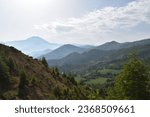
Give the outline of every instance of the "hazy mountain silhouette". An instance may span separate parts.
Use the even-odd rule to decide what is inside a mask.
[[[32,53],[36,54],[35,53],[35,52],[42,51],[47,50],[45,49],[49,49],[51,50],[55,49],[61,45],[57,44],[50,43],[40,37],[36,36],[34,36],[29,38],[28,39],[16,41],[7,42],[4,44],[11,46],[12,46],[18,49],[19,50],[20,50],[24,53],[32,56]]]
[[[70,54],[75,52],[82,53],[88,49],[78,47],[70,44],[65,44],[67,45],[64,45],[56,49],[51,52],[44,55],[43,55],[47,60],[58,59],[62,58]]]

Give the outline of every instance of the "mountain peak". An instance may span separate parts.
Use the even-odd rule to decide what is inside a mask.
[[[112,42],[108,42],[107,44],[120,44],[116,41],[110,41]]]
[[[44,55],[44,56],[47,60],[58,59],[62,58],[72,53],[76,52],[81,53],[85,51],[87,49],[81,48],[70,44],[66,44],[64,45],[63,45],[60,47],[56,49],[51,52]]]
[[[25,40],[30,40],[39,41],[43,40],[46,41],[44,39],[38,36],[31,36],[33,37],[29,37],[29,38]]]
[[[104,50],[108,50],[117,49],[120,44],[121,43],[119,43],[115,41],[111,41],[111,42],[104,43],[104,44],[97,47],[95,48],[97,49]]]
[[[78,47],[70,44],[66,44],[61,47]]]
[[[19,50],[20,50],[24,53],[30,55],[30,54],[38,51],[42,51],[48,49],[52,49],[50,50],[55,49],[58,47],[59,47],[59,45],[54,43],[50,43],[46,40],[38,36],[33,36],[28,38],[24,40],[22,40],[14,41],[6,43],[6,45],[12,46],[18,49]]]

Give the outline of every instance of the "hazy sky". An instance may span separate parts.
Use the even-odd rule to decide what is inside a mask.
[[[25,39],[32,36],[39,36],[53,43],[70,43],[91,44],[101,44],[107,41],[115,40],[120,42],[137,40],[146,38],[150,38],[150,0],[0,0],[0,41],[20,40]]]

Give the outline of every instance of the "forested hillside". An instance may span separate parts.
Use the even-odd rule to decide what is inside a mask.
[[[69,75],[63,74],[65,73],[60,73],[57,68],[48,68],[47,62],[46,62],[44,58],[41,60],[34,59],[21,53],[21,52],[12,47],[8,47],[3,45],[0,45],[0,99],[92,99],[96,98],[96,93],[91,89],[81,85],[76,82],[71,74]]]

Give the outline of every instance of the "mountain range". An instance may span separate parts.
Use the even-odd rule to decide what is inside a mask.
[[[76,72],[90,71],[88,70],[90,69],[102,69],[106,67],[109,68],[112,66],[113,66],[115,70],[121,64],[120,60],[122,62],[127,59],[129,54],[135,52],[133,53],[137,53],[141,58],[147,59],[150,58],[150,39],[145,39],[143,40],[132,42],[119,43],[114,41],[103,44],[85,52],[81,53],[76,52],[72,53],[65,57],[61,59],[57,60],[48,60],[49,66],[56,66],[61,70],[65,72],[71,71]],[[120,61],[120,64],[117,63],[119,63]]]
[[[98,46],[84,45],[75,45],[67,44],[63,45],[57,44],[52,44],[39,37],[35,36],[32,37],[21,41],[14,41],[6,43],[7,45],[12,46],[20,50],[24,53],[32,56],[35,58],[40,58],[45,57],[48,62],[49,66],[56,66],[62,71],[73,71],[77,72],[88,71],[88,69],[91,69],[94,65],[99,66],[97,64],[103,63],[107,63],[111,61],[121,61],[128,56],[129,52],[135,51],[140,54],[146,53],[145,52],[149,47],[150,46],[146,46],[150,44],[150,39],[145,39],[138,41],[121,43],[114,41],[108,42]],[[97,68],[102,68],[102,66],[101,66]],[[149,54],[146,55],[149,56]],[[109,64],[106,65],[109,66]],[[142,52],[140,51],[143,50]]]

